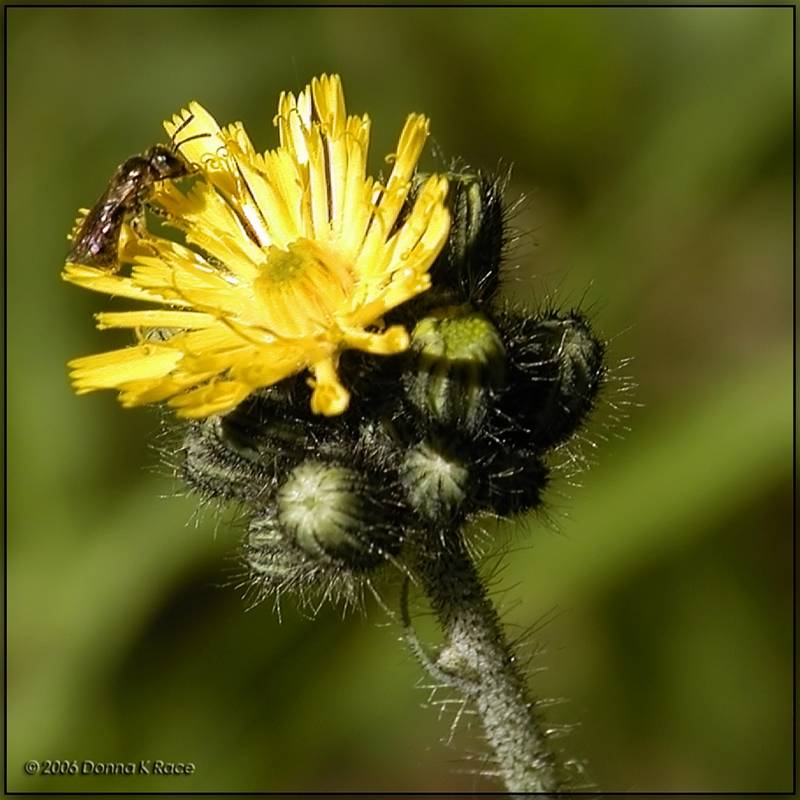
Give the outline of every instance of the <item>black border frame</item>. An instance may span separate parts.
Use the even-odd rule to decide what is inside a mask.
[[[786,8],[792,11],[793,173],[793,227],[792,320],[795,334],[792,348],[793,404],[792,477],[793,481],[792,518],[795,535],[792,540],[793,580],[792,648],[793,652],[793,782],[790,791],[704,792],[646,792],[573,791],[555,794],[566,797],[791,797],[797,793],[797,538],[797,198],[797,7],[792,3],[598,3],[404,3],[360,3],[230,3],[165,3],[13,3],[4,5],[3,130],[4,134],[3,179],[4,216],[3,221],[3,356],[3,401],[7,399],[8,378],[7,359],[8,264],[7,225],[8,193],[8,146],[7,142],[8,94],[8,12],[14,8],[171,8],[352,8],[416,8],[463,9],[474,8],[505,9],[528,8],[601,10],[606,8],[625,9],[677,8]],[[362,797],[464,797],[463,792],[207,792],[112,792],[108,791],[88,792],[8,791],[8,749],[3,748],[3,788],[5,796],[186,796],[209,797],[215,796]],[[8,542],[7,479],[3,481],[4,514],[3,556],[4,560],[3,663],[7,666],[8,593],[7,552]],[[5,668],[3,684],[3,726],[6,744],[8,740],[8,672]],[[3,463],[6,477],[8,464],[7,451],[8,413],[6,409],[3,422]],[[468,796],[485,797],[504,796],[497,792],[473,792]]]

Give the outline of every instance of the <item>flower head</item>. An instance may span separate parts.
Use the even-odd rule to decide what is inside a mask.
[[[156,309],[98,313],[98,328],[133,328],[139,341],[129,347],[70,361],[73,385],[79,394],[105,388],[119,389],[122,404],[132,406],[166,400],[183,416],[199,418],[228,412],[254,391],[306,370],[311,373],[311,407],[317,414],[338,415],[348,407],[349,394],[336,375],[341,351],[350,347],[376,354],[395,354],[409,347],[409,333],[401,326],[383,327],[385,313],[430,287],[429,270],[448,237],[450,218],[445,203],[448,187],[445,177],[430,176],[401,220],[414,171],[428,133],[428,118],[411,113],[403,128],[386,184],[365,176],[370,124],[368,116],[347,116],[340,77],[322,75],[296,96],[282,92],[275,121],[281,142],[275,150],[257,153],[240,122],[223,128],[196,102],[164,124],[171,138],[180,129],[177,148],[196,173],[187,192],[168,180],[154,185],[149,200],[164,209],[167,224],[183,235],[167,239],[145,228],[143,215],[122,226],[118,260],[132,266],[128,275],[68,261],[62,277],[81,286],[111,295],[155,303]]]

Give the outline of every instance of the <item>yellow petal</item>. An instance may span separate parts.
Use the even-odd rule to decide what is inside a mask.
[[[85,288],[113,296],[141,300],[147,300],[159,303],[168,303],[172,305],[188,305],[188,303],[178,299],[166,298],[163,294],[135,285],[131,278],[109,273],[105,270],[71,263],[67,263],[61,276],[64,280]]]
[[[202,418],[217,414],[223,414],[233,409],[252,392],[252,387],[238,381],[229,381],[221,380],[174,397],[168,401],[169,405],[178,409],[178,416],[189,418]]]
[[[182,358],[182,354],[170,347],[150,343],[75,359],[69,362],[70,374],[75,389],[79,394],[105,388],[114,388],[132,380],[155,380],[167,375]]]
[[[311,409],[313,413],[329,416],[341,415],[347,408],[349,404],[350,394],[340,382],[332,359],[325,359],[309,366],[314,376],[309,382],[313,389],[311,401]]]
[[[152,328],[169,328],[194,329],[207,327],[217,323],[216,319],[211,315],[190,311],[146,310],[135,312],[101,312],[95,315],[98,329],[147,327]]]

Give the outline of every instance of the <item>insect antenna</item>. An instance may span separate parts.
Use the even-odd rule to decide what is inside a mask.
[[[194,114],[190,113],[173,132],[171,138],[173,152],[177,152],[181,146],[190,141],[200,138],[210,137],[212,134],[208,132],[195,134],[187,137],[180,141],[176,141],[178,134],[182,131],[194,120],[195,116]]]
[[[211,137],[212,133],[206,132],[205,133],[201,133],[190,136],[184,139],[179,142],[173,142],[173,150],[177,151],[181,146],[190,141],[201,138]]]
[[[175,138],[181,131],[185,129],[194,118],[196,116],[192,113],[188,113],[190,114],[184,119],[182,121],[178,127],[174,130],[171,138],[174,144]]]

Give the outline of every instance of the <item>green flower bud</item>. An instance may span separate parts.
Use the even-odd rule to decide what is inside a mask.
[[[413,364],[404,376],[407,396],[415,408],[439,424],[473,430],[478,427],[484,418],[492,396],[504,386],[506,381],[506,355],[503,343],[495,327],[488,317],[468,305],[439,308],[418,322],[412,333],[411,347]]]
[[[496,293],[500,282],[502,262],[508,238],[508,210],[504,197],[508,175],[488,175],[480,171],[460,169],[456,166],[446,173],[449,184],[447,201],[451,222],[447,243],[431,268],[433,291],[453,298],[453,302],[469,302],[480,306],[490,302]],[[419,189],[427,178],[426,174],[418,174],[401,215],[401,219],[410,212]]]
[[[275,507],[267,507],[251,519],[243,550],[243,559],[247,572],[245,585],[254,602],[258,602],[271,595],[278,601],[281,595],[289,593],[294,595],[301,605],[305,605],[316,611],[319,607],[320,598],[342,603],[346,606],[359,606],[364,581],[359,575],[332,562],[321,562],[312,558],[289,537],[281,524]]]
[[[408,450],[400,467],[400,478],[406,494],[407,501],[418,515],[431,522],[450,522],[462,507],[467,496],[470,474],[469,464],[441,442],[434,442],[426,440]]]
[[[506,211],[503,196],[508,176],[490,177],[480,172],[449,173],[450,191],[448,201],[451,213],[451,228],[447,246],[433,270],[434,286],[440,280],[446,285],[453,285],[462,299],[478,304],[491,300],[499,285],[501,264],[506,242]]]
[[[547,467],[534,451],[513,445],[509,442],[506,448],[485,448],[476,489],[478,501],[481,507],[491,511],[501,517],[510,517],[537,507],[541,504],[542,493],[549,480],[549,471]]]
[[[267,501],[276,485],[274,459],[266,459],[255,447],[241,441],[225,423],[224,418],[213,417],[191,425],[187,429],[182,450],[182,459],[178,468],[180,476],[197,492],[204,497],[225,500],[238,500],[257,506]]]
[[[355,570],[368,570],[382,563],[389,554],[397,552],[402,542],[401,530],[394,525],[393,507],[387,496],[386,487],[377,482],[366,481],[367,473],[339,465],[307,460],[294,468],[277,492],[275,499],[278,519],[287,536],[310,558],[320,561],[335,561]]]
[[[568,439],[582,423],[592,408],[605,374],[604,363],[605,349],[584,318],[576,313],[563,317],[553,314],[543,319],[519,318],[502,324],[509,329],[503,334],[509,350],[509,360],[514,366],[509,382],[517,389],[506,394],[503,405],[504,414],[517,420],[530,434],[527,446],[532,445],[539,449],[550,448]]]
[[[280,386],[272,387],[249,398],[228,414],[188,424],[178,473],[203,497],[239,501],[249,506],[260,507],[271,501],[279,480],[304,458],[324,452],[341,450],[340,421],[327,425],[312,416],[303,400],[295,397],[297,382],[292,379]]]
[[[250,571],[252,582],[273,588],[290,589],[308,577],[309,567],[304,554],[285,539],[274,509],[265,509],[264,513],[251,519],[244,550],[245,561]]]

